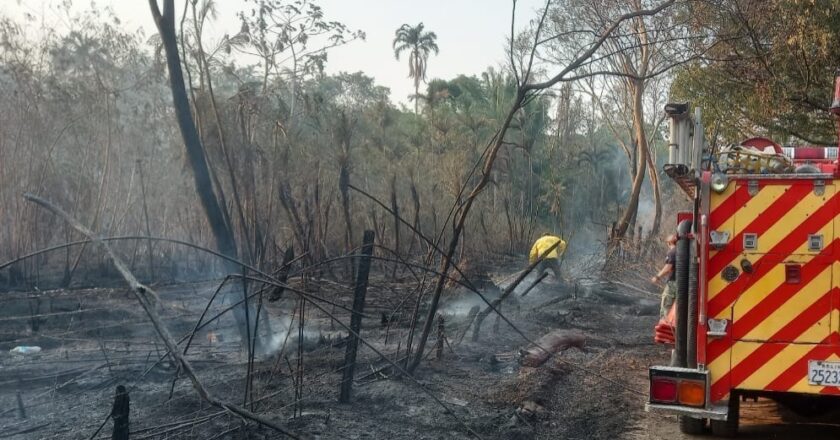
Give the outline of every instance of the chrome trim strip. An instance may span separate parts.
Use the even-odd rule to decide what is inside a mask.
[[[675,405],[668,405],[648,403],[645,406],[645,411],[649,412],[676,415],[683,415],[695,418],[706,418],[714,420],[726,421],[728,414],[728,407],[719,405],[714,405],[708,409]]]
[[[797,180],[833,180],[833,174],[827,173],[804,173],[800,174],[792,173],[787,173],[783,174],[727,174],[727,177],[733,180],[750,180],[754,179],[761,180],[788,180],[792,179]]]

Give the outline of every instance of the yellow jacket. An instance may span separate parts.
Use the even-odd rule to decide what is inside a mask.
[[[560,238],[552,235],[546,235],[536,240],[529,254],[529,264],[532,264],[552,246],[559,241],[559,244],[549,253],[548,253],[544,259],[548,259],[552,258],[557,259],[563,254],[566,248],[566,242]]]

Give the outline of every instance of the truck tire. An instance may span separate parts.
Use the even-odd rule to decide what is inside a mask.
[[[687,416],[678,416],[679,426],[680,430],[683,434],[692,435],[701,435],[705,432],[706,424],[706,419],[700,419],[694,418]]]
[[[711,429],[714,436],[726,438],[732,438],[737,437],[739,421],[739,396],[731,393],[728,408],[728,415],[726,421],[716,420],[711,420],[710,423]]]

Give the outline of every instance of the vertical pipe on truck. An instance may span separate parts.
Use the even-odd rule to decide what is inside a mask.
[[[702,121],[702,111],[700,107],[695,108],[694,121],[693,154],[691,159],[692,161],[691,168],[699,171],[702,156],[702,152],[704,145],[704,129]]]
[[[669,120],[670,122],[669,126],[670,130],[669,137],[668,164],[674,164],[678,163],[679,139],[679,122],[675,116],[670,116]]]
[[[700,223],[699,248],[698,287],[698,312],[697,328],[696,332],[697,336],[697,364],[705,369],[706,361],[706,343],[707,345],[706,324],[707,314],[706,310],[707,296],[707,271],[709,252],[709,227],[707,214],[702,214]],[[704,209],[708,209],[708,183],[704,182],[704,187],[702,191],[704,192]],[[707,171],[704,179],[708,178],[709,173]]]
[[[677,142],[678,146],[677,151],[677,163],[682,163],[683,157],[683,153],[685,146],[685,129],[682,117],[681,116],[677,118],[676,122],[677,126]]]
[[[692,128],[691,118],[686,114],[681,122],[682,128],[681,130],[682,134],[680,154],[680,163],[685,165],[690,166],[690,150],[692,143]]]

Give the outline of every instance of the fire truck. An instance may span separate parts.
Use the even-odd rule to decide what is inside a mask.
[[[784,147],[767,138],[754,138],[726,147],[712,147],[704,141],[701,110],[690,111],[688,104],[667,104],[665,111],[670,120],[669,162],[663,169],[693,201],[693,211],[677,214],[676,299],[666,324],[657,326],[657,340],[674,343],[670,365],[650,367],[648,411],[677,415],[682,433],[702,435],[709,427],[715,436],[735,437],[738,430],[740,401],[755,398],[769,398],[798,412],[837,408],[840,392],[840,183],[837,147]],[[835,78],[835,96],[830,112],[840,116],[840,76]]]

